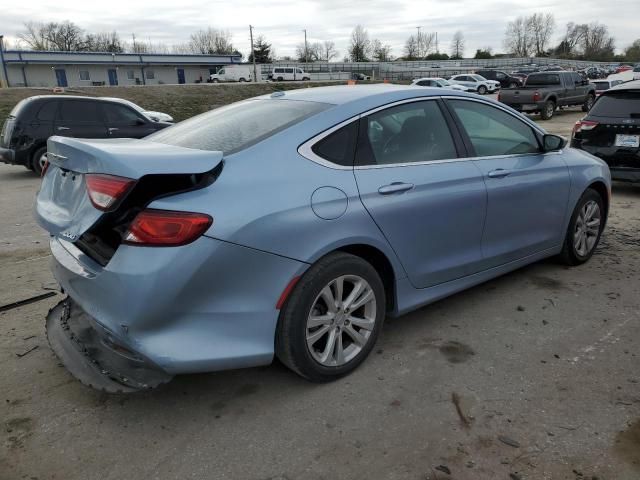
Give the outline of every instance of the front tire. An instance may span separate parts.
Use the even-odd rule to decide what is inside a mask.
[[[483,85],[480,85],[478,88],[478,94],[483,95],[485,95],[487,92],[487,87]]]
[[[351,372],[363,362],[374,346],[383,323],[386,311],[384,286],[376,270],[360,257],[341,252],[335,252],[321,259],[308,270],[298,282],[281,311],[276,336],[276,354],[281,362],[303,377],[314,382],[327,382],[341,377]]]
[[[566,234],[562,252],[560,256],[561,260],[567,265],[573,266],[582,264],[589,260],[593,254],[599,242],[605,221],[605,212],[603,200],[598,192],[589,188],[583,194],[577,204],[572,215]]]
[[[34,171],[37,175],[41,176],[46,162],[46,156],[47,150],[46,145],[37,149],[34,153],[32,157],[30,169]]]

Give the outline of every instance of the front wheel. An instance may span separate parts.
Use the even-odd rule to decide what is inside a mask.
[[[215,77],[212,81],[212,83],[219,83],[219,80],[216,78]]]
[[[589,94],[585,100],[582,106],[582,111],[585,112],[589,112],[592,107],[595,100],[595,99],[594,95],[590,94]]]
[[[487,92],[487,87],[483,85],[482,85],[478,87],[478,94],[483,95],[485,95]]]
[[[599,193],[592,189],[587,189],[578,202],[571,218],[560,257],[565,264],[572,266],[582,264],[591,258],[599,241],[604,226],[605,214],[603,200]]]
[[[312,266],[299,281],[281,311],[276,336],[276,353],[281,362],[306,379],[316,382],[331,381],[349,373],[359,366],[369,354],[375,343],[382,325],[386,310],[383,284],[377,272],[370,264],[359,257],[341,252],[337,252],[328,255]]]

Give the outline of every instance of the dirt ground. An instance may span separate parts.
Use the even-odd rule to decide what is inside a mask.
[[[526,480],[530,479],[633,480],[640,478],[640,277],[640,187],[615,185],[610,220],[598,251],[588,264],[575,268],[565,268],[552,260],[540,262],[386,323],[374,353],[354,374],[331,384],[315,385],[306,382],[276,363],[269,367],[180,377],[154,392],[125,396],[106,396],[82,386],[61,367],[47,346],[43,322],[48,309],[61,299],[60,295],[0,313],[0,479],[118,480],[123,479],[253,479]],[[46,235],[36,225],[30,212],[39,180],[23,167],[0,166],[0,306],[52,291]],[[544,127],[565,134],[581,113],[564,111]]]

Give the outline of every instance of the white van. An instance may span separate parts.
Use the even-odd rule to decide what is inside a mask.
[[[302,68],[296,67],[275,67],[269,77],[274,81],[295,81],[293,80],[310,81],[310,73],[304,72]]]
[[[220,69],[217,73],[209,75],[209,83],[228,82],[243,82],[252,81],[252,67],[244,65],[230,65]]]

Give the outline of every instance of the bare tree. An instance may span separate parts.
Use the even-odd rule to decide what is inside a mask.
[[[464,52],[464,46],[465,42],[464,37],[462,31],[457,31],[454,35],[452,40],[451,49],[451,58],[455,59],[459,59],[463,58]]]
[[[371,43],[368,32],[361,25],[357,25],[352,32],[349,48],[349,55],[352,62],[368,62],[371,54]]]
[[[29,46],[33,50],[74,51],[81,51],[86,49],[86,44],[83,31],[80,27],[68,21],[60,23],[53,22],[43,23],[29,22],[25,24],[25,31],[18,35],[19,39]]]
[[[433,48],[435,44],[435,33],[429,33],[419,32],[416,38],[418,47],[418,57],[422,59],[426,57],[430,53]]]
[[[520,16],[513,21],[508,23],[505,35],[504,45],[508,52],[520,57],[528,57],[531,52],[532,33],[530,17]]]
[[[404,60],[417,60],[419,56],[419,51],[418,42],[416,36],[410,35],[408,39],[406,40],[404,48]]]
[[[193,53],[206,54],[231,54],[235,52],[232,42],[232,38],[230,32],[227,30],[215,29],[210,27],[206,30],[200,30],[192,34],[191,33],[189,44]]]
[[[593,60],[603,60],[613,56],[615,49],[614,39],[609,35],[607,26],[594,21],[593,23],[583,26],[584,30],[584,34],[582,38],[583,50],[583,54],[586,59]]]
[[[323,46],[320,42],[310,43],[304,44],[306,43],[302,42],[296,45],[296,56],[298,62],[314,62],[323,60]]]
[[[529,17],[528,19],[530,30],[532,48],[536,56],[543,56],[545,53],[552,34],[555,28],[555,20],[553,14],[549,13],[536,13]]]
[[[118,35],[116,31],[108,33],[87,34],[85,40],[85,51],[101,52],[120,53],[124,51],[124,47]]]
[[[28,46],[31,50],[51,50],[50,45],[44,23],[28,22],[24,24],[25,30],[18,35],[18,38]]]
[[[322,47],[322,59],[327,62],[330,62],[332,59],[338,57],[339,53],[335,48],[335,43],[332,41],[324,41]]]
[[[578,47],[581,43],[585,32],[584,25],[579,25],[572,22],[567,23],[565,33],[561,42],[555,50],[555,54],[566,58],[573,56],[576,52]]]
[[[373,60],[379,62],[387,62],[392,60],[391,53],[391,46],[387,44],[383,44],[379,39],[374,39],[371,44],[371,48],[372,52]]]

